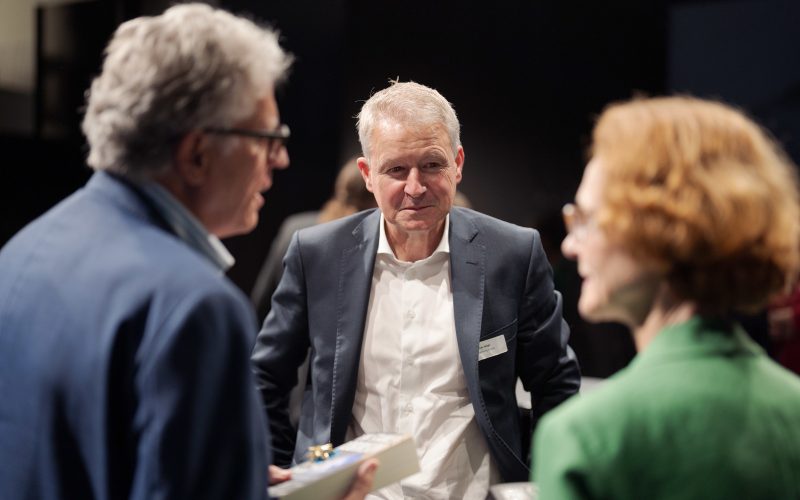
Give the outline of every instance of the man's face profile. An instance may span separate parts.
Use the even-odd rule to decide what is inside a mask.
[[[201,218],[212,233],[224,237],[247,233],[255,228],[259,219],[259,211],[265,201],[262,194],[272,186],[272,170],[287,168],[290,160],[284,147],[270,159],[265,141],[255,138],[230,136],[222,139],[233,142],[226,147],[208,148],[208,175],[204,187]],[[258,101],[255,112],[247,119],[238,124],[235,128],[247,130],[275,130],[280,122],[277,105],[271,92],[268,96]]]

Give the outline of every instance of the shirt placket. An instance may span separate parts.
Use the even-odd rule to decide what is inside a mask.
[[[416,368],[416,357],[419,344],[419,327],[420,321],[419,298],[423,296],[420,292],[419,275],[419,266],[412,265],[404,268],[401,277],[403,284],[401,298],[402,322],[400,343],[401,347],[401,369],[399,417],[398,421],[401,432],[415,434],[415,398],[420,386],[419,374]]]

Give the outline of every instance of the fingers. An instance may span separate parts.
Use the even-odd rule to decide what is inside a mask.
[[[343,500],[362,500],[372,489],[376,470],[379,464],[378,460],[373,458],[366,461],[360,465],[355,478],[346,496],[343,497]]]
[[[291,471],[287,469],[284,469],[274,465],[269,465],[269,484],[274,485],[291,479]]]

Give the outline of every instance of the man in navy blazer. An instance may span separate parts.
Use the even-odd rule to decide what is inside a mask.
[[[457,118],[451,105],[435,90],[412,82],[396,83],[369,98],[359,116],[359,133],[364,155],[358,162],[367,187],[375,196],[379,208],[296,232],[286,255],[284,275],[274,295],[271,310],[258,337],[253,359],[273,437],[273,452],[279,465],[302,460],[307,446],[329,442],[336,445],[366,432],[405,432],[415,436],[422,472],[379,494],[386,498],[484,498],[491,483],[526,480],[529,474],[514,388],[518,377],[534,397],[533,420],[578,391],[580,379],[577,363],[567,344],[569,330],[561,316],[561,297],[553,288],[551,271],[536,231],[513,225],[467,209],[451,207],[464,162]],[[310,347],[311,367],[298,429],[292,428],[287,415],[288,394],[296,381],[296,369]]]
[[[271,186],[271,169],[288,167],[289,157],[283,145],[289,131],[280,125],[273,89],[290,63],[271,31],[207,5],[190,4],[173,7],[160,16],[134,19],[119,26],[108,47],[102,73],[93,82],[83,125],[90,147],[88,163],[97,171],[86,186],[22,230],[0,251],[0,499],[266,499],[269,458],[267,429],[248,363],[257,327],[247,299],[222,275],[233,260],[217,238],[251,231],[257,223],[263,192]]]

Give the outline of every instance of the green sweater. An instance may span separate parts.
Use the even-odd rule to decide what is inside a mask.
[[[695,316],[685,323],[665,328],[631,364],[593,392],[572,399],[550,413],[541,421],[534,439],[534,466],[532,475],[542,500],[579,498],[606,499],[800,499],[800,379],[770,360],[740,327]]]

